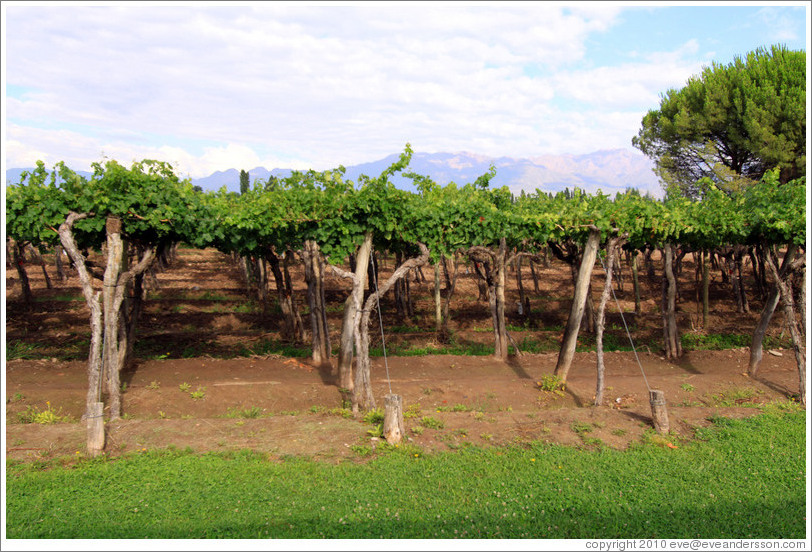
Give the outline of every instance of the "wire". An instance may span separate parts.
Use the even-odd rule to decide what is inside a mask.
[[[637,362],[640,368],[644,381],[649,392],[651,392],[651,387],[650,387],[643,367],[636,350],[634,343],[624,316],[623,311],[617,298],[613,287],[611,288],[612,294],[614,298],[626,332]],[[601,255],[597,255],[605,272],[607,269],[603,262]]]
[[[375,287],[375,291],[377,298],[377,311],[378,311],[382,342],[384,361],[387,379],[389,387],[389,393],[392,394],[391,380],[389,374],[386,350],[383,324],[380,303],[380,296],[378,288],[377,275],[377,267],[372,254],[370,257],[370,261],[373,265],[373,279]]]

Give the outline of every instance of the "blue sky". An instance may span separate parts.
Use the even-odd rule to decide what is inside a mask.
[[[376,160],[401,151],[407,141],[420,152],[470,152],[488,156],[529,157],[630,147],[645,112],[657,108],[661,93],[679,87],[713,61],[725,63],[756,48],[777,43],[806,51],[809,39],[807,2],[703,3],[520,2],[516,3],[368,3],[333,5],[298,3],[165,4],[132,2],[86,4],[2,2],[3,168],[32,166],[39,158],[50,166],[61,160],[82,171],[106,157],[125,162],[152,157],[173,163],[183,175],[198,177],[229,168],[327,168]]]

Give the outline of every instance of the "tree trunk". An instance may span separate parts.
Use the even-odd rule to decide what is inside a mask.
[[[679,358],[682,354],[681,344],[676,321],[676,279],[673,272],[674,245],[666,243],[662,249],[663,255],[664,273],[662,287],[663,291],[662,304],[662,309],[665,355],[667,359]]]
[[[501,360],[506,360],[508,356],[508,345],[509,337],[506,330],[505,313],[505,289],[506,271],[509,264],[506,259],[507,252],[506,241],[503,237],[496,252],[484,247],[475,246],[469,249],[469,255],[489,256],[495,265],[492,270],[489,261],[482,262],[485,269],[485,274],[479,276],[487,283],[488,289],[487,297],[492,318],[495,345],[494,346],[494,357]],[[476,267],[478,262],[473,259]]]
[[[445,277],[446,289],[448,289],[452,287],[450,272],[448,266],[448,261],[445,255],[442,255],[441,258],[444,276]]]
[[[453,273],[446,291],[446,295],[444,304],[442,317],[443,321],[443,335],[445,339],[448,335],[448,325],[450,318],[450,305],[451,299],[455,290],[459,272],[459,263],[456,258],[456,256],[452,256],[451,260]]]
[[[296,310],[292,295],[292,290],[288,289],[287,285],[280,266],[279,258],[274,251],[270,251],[265,255],[274,277],[277,295],[277,299],[282,313],[282,338],[297,343],[304,341],[304,333],[301,318]]]
[[[441,291],[440,287],[441,277],[440,263],[436,262],[434,265],[434,291],[435,313],[435,330],[439,332],[442,328],[442,310]]]
[[[522,260],[522,256],[517,256],[515,261],[516,271],[516,276],[517,286],[519,294],[519,302],[518,311],[520,315],[526,317],[530,314],[524,311],[525,303],[525,294],[522,279],[522,273],[521,268]]]
[[[13,257],[13,261],[20,279],[23,301],[27,309],[30,308],[33,302],[33,298],[27,273],[25,266],[25,247],[16,241],[12,247]]]
[[[338,366],[339,387],[352,392],[354,385],[352,374],[352,362],[356,336],[360,319],[357,315],[358,310],[362,307],[364,298],[364,291],[367,285],[368,267],[370,263],[370,258],[372,243],[372,232],[366,234],[355,256],[356,264],[351,292],[345,303]]]
[[[641,313],[641,299],[639,279],[638,260],[638,251],[636,250],[632,252],[632,257],[631,264],[632,270],[633,288],[635,304],[635,314],[639,316]]]
[[[312,359],[315,364],[321,366],[327,365],[330,361],[331,353],[325,305],[324,284],[324,264],[318,244],[311,240],[307,240],[301,253],[304,263],[305,278],[307,283],[307,291],[310,313],[312,336]]]
[[[763,355],[763,340],[772,317],[778,305],[780,298],[780,294],[778,286],[776,285],[766,300],[759,322],[755,330],[751,341],[748,371],[748,375],[753,378],[757,377],[758,373],[758,369]]]
[[[709,284],[710,280],[709,276],[710,272],[710,265],[708,251],[703,251],[702,256],[702,307],[703,329],[708,327],[709,303]]]
[[[644,253],[644,260],[647,273],[647,277],[650,282],[655,282],[656,278],[654,264],[652,259],[653,249],[649,247],[647,247]]]
[[[531,274],[533,280],[534,286],[534,291],[539,294],[539,283],[537,274],[535,268],[535,262],[531,259],[529,263]]]
[[[473,264],[477,281],[478,291],[478,301],[482,301],[487,300],[489,284],[488,283],[488,278],[485,274],[489,274],[490,270],[489,263],[482,263],[485,275],[480,267],[480,263],[473,260]]]
[[[584,312],[592,272],[600,239],[600,232],[596,229],[591,229],[583,253],[574,293],[574,298],[571,309],[554,373],[565,383],[572,362],[576,347],[578,334]]]
[[[607,257],[605,268],[605,283],[598,309],[596,319],[596,341],[597,363],[597,377],[595,399],[595,406],[603,406],[605,384],[605,371],[603,345],[603,335],[605,327],[605,310],[607,302],[611,293],[614,264],[615,250],[620,238],[614,237],[609,239],[606,247]]]
[[[90,275],[87,270],[84,257],[80,253],[73,237],[72,228],[76,220],[87,218],[85,214],[70,213],[65,222],[59,228],[60,241],[77,269],[83,293],[90,310],[91,337],[87,371],[88,375],[88,389],[86,401],[86,414],[88,455],[97,456],[104,449],[104,426],[101,418],[103,405],[101,401],[102,333],[102,321],[101,292],[94,291]]]
[[[507,247],[505,238],[501,238],[495,263],[496,267],[494,297],[495,295],[495,325],[496,339],[495,356],[501,360],[507,360],[508,356],[508,338],[505,317],[505,295],[506,273],[508,266],[506,262]]]
[[[805,406],[805,390],[806,385],[805,366],[805,347],[803,338],[799,330],[794,308],[794,300],[791,289],[788,284],[792,277],[794,271],[800,269],[805,261],[804,257],[789,262],[787,273],[784,279],[776,267],[778,263],[777,256],[774,251],[769,251],[766,257],[767,266],[774,279],[780,294],[781,301],[792,339],[795,356],[799,374],[799,393],[800,403]],[[785,263],[790,255],[791,246],[785,256]]]
[[[67,274],[66,274],[62,257],[63,253],[63,247],[59,245],[55,247],[55,265],[57,276],[62,283],[68,280]]]
[[[290,302],[291,308],[293,315],[295,331],[294,335],[296,343],[304,342],[304,324],[297,305],[292,284],[292,279],[290,275],[290,265],[293,261],[295,256],[291,249],[287,249],[284,254],[282,266],[283,270],[285,295]]]
[[[37,248],[29,244],[31,251],[32,255],[37,263],[40,265],[46,284],[46,289],[53,289],[52,283],[46,268],[46,264],[42,256]]]
[[[106,223],[107,247],[107,259],[103,283],[104,333],[104,351],[102,372],[107,385],[110,410],[110,420],[117,420],[121,414],[121,392],[119,376],[119,329],[121,321],[120,311],[115,308],[115,299],[120,275],[125,268],[124,244],[121,238],[121,222],[120,218],[109,216]]]

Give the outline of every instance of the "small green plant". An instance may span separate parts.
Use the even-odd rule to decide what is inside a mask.
[[[194,390],[196,391],[190,393],[191,398],[195,400],[200,400],[205,398],[206,394],[206,388],[204,387],[198,386],[197,390]]]
[[[480,438],[486,441],[490,441],[493,439],[493,435],[488,433],[482,433],[481,435],[480,433]]]
[[[28,406],[25,412],[21,412],[16,415],[20,423],[52,424],[71,421],[71,417],[67,415],[62,415],[62,409],[54,410],[51,406],[50,401],[46,401],[46,408],[43,410],[32,406]]]
[[[431,429],[441,429],[445,427],[442,421],[430,416],[425,416],[421,418],[420,423],[423,427]]]
[[[236,418],[255,419],[261,417],[264,410],[256,406],[251,407],[242,409],[237,407],[232,407],[227,410],[225,417],[228,418]]]
[[[351,408],[336,407],[331,409],[327,411],[327,414],[341,417],[347,419],[353,418],[353,414]]]
[[[419,417],[421,414],[421,407],[420,403],[413,403],[403,412],[404,419],[409,419]]]
[[[681,389],[682,389],[687,392],[691,392],[695,390],[695,387],[691,384],[685,383],[681,385]]]
[[[564,383],[558,375],[550,374],[552,375],[544,375],[540,380],[536,382],[536,387],[542,391],[555,394],[560,396],[564,396]]]
[[[35,352],[42,346],[35,344],[30,344],[19,341],[12,340],[6,342],[6,360],[8,361],[18,359],[31,359],[42,358],[42,354]]]
[[[384,418],[384,413],[382,409],[378,408],[367,411],[362,418],[364,422],[374,424],[372,425],[378,424],[383,422]]]
[[[22,393],[18,392],[16,392],[11,398],[7,399],[7,403],[13,403],[22,401],[25,397]]]
[[[747,388],[733,388],[711,396],[710,399],[712,406],[719,407],[750,406],[756,406],[755,401],[759,392],[753,389]]]
[[[167,419],[168,417],[168,416],[165,411],[160,411],[158,412],[160,419]]]
[[[467,412],[472,410],[473,409],[463,404],[456,404],[452,407],[451,411],[454,412]]]
[[[592,431],[593,427],[591,424],[584,422],[573,422],[570,427],[578,435],[583,437],[583,435]]]
[[[612,432],[613,435],[618,436],[622,436],[626,435],[627,431],[627,430],[620,428],[616,429],[615,428]]]
[[[372,429],[368,430],[367,433],[372,437],[380,438],[383,434],[383,425],[384,424],[380,423],[375,425]]]
[[[365,445],[351,445],[350,448],[353,452],[359,456],[364,457],[369,456],[373,454],[373,450],[371,446]]]
[[[425,428],[420,426],[416,426],[411,428],[412,433],[416,435],[422,435],[424,431]]]
[[[468,430],[464,428],[460,428],[460,429],[455,430],[455,433],[463,437],[466,437],[468,434]]]
[[[179,387],[180,391],[185,392],[189,392],[190,388],[191,390],[191,386],[189,383],[185,382],[179,385]]]
[[[149,385],[146,386],[146,389],[151,390],[156,390],[160,388],[160,383],[156,381],[152,381]]]

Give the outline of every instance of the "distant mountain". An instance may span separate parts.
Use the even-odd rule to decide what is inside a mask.
[[[566,188],[579,188],[591,193],[599,191],[612,195],[629,187],[638,189],[643,194],[648,192],[657,197],[662,197],[663,192],[650,160],[641,154],[629,149],[599,150],[581,155],[544,155],[530,158],[490,157],[467,152],[453,153],[415,153],[407,170],[428,176],[442,186],[452,181],[460,184],[469,183],[488,171],[492,163],[496,169],[496,175],[491,182],[492,187],[508,186],[513,193],[542,191],[555,193]],[[239,169],[234,168],[223,171],[218,171],[207,177],[192,179],[193,184],[205,190],[217,190],[224,186],[230,191],[239,192]],[[374,178],[397,160],[400,154],[393,154],[377,161],[346,167],[345,179],[357,181],[361,173]],[[248,171],[252,183],[258,179],[265,180],[271,175],[282,179],[292,174],[290,169],[256,167]],[[397,174],[392,180],[395,185],[404,189],[415,190],[410,180]],[[18,182],[22,169],[7,169],[6,174],[7,182]]]
[[[491,182],[492,187],[508,186],[513,193],[542,191],[555,193],[566,188],[580,188],[592,194],[600,190],[609,195],[630,187],[638,189],[643,193],[649,192],[656,197],[662,197],[662,190],[658,179],[652,170],[654,166],[646,157],[631,150],[616,149],[599,151],[582,155],[546,155],[530,158],[489,157],[466,152],[454,153],[415,153],[407,170],[428,176],[442,186],[452,181],[460,184],[470,183],[489,170],[492,163],[496,169],[496,175]],[[201,186],[205,190],[216,190],[225,185],[229,191],[239,191],[239,169],[230,169],[226,171],[219,171],[206,178],[193,179],[193,184]],[[357,181],[361,173],[374,178],[397,160],[400,154],[393,154],[377,161],[346,167],[345,180]],[[271,174],[279,178],[287,177],[292,171],[288,169],[275,169],[271,171],[261,167],[249,170],[252,184],[256,179],[266,180]],[[399,174],[391,179],[395,185],[404,189],[415,190],[411,181]]]

